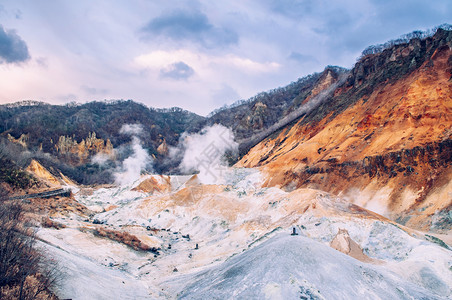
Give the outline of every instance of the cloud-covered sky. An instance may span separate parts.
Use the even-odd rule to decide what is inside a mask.
[[[178,106],[204,115],[219,107],[289,83],[300,77],[323,70],[326,65],[336,65],[351,68],[363,49],[370,45],[384,42],[415,30],[425,30],[444,23],[452,23],[452,0],[424,0],[264,0],[230,1],[137,0],[121,1],[93,0],[64,1],[46,0],[34,1],[2,0],[0,4],[0,104],[32,99],[57,104],[109,99],[130,99],[155,107],[167,107]]]

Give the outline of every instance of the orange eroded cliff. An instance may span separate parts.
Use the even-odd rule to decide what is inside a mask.
[[[243,167],[260,167],[267,175],[266,186],[282,186],[288,188],[310,187],[324,190],[348,197],[354,202],[396,219],[404,219],[404,223],[418,227],[425,228],[432,225],[431,217],[438,211],[449,210],[452,203],[452,190],[450,185],[452,174],[450,166],[452,122],[452,93],[451,64],[452,50],[449,45],[437,48],[419,68],[392,82],[384,82],[372,87],[372,91],[337,115],[331,112],[318,122],[304,122],[302,117],[295,126],[285,128],[276,136],[269,137],[254,147],[236,165]],[[336,97],[348,89],[342,86],[329,101],[335,101]]]

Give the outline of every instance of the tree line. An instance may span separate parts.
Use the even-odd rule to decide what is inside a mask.
[[[424,39],[433,36],[439,29],[451,31],[452,29],[452,25],[446,23],[424,31],[418,30],[412,32],[401,36],[399,38],[388,41],[382,44],[373,45],[369,46],[363,50],[361,56],[357,59],[359,60],[363,57],[369,55],[381,53],[385,50],[397,45],[408,43],[411,39]]]

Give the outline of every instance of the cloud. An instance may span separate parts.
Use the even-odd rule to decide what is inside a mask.
[[[188,50],[166,51],[158,50],[136,57],[135,62],[138,66],[146,68],[155,68],[160,70],[169,66],[167,65],[176,65],[177,63],[184,62],[184,64],[191,66],[198,71],[215,68],[217,71],[220,66],[223,67],[238,69],[243,72],[251,73],[254,72],[270,72],[277,69],[281,66],[275,62],[258,62],[251,59],[230,54],[226,55],[212,55],[200,53],[196,53]]]
[[[69,94],[64,94],[58,95],[55,97],[58,101],[63,102],[69,102],[78,100],[78,96],[77,95],[72,93],[67,93]]]
[[[316,4],[317,0],[304,0],[300,1],[284,0],[266,0],[264,2],[272,11],[285,16],[298,19],[306,16],[312,14],[314,7]]]
[[[294,52],[291,53],[288,58],[291,60],[296,61],[300,63],[306,63],[313,62],[318,63],[318,61],[315,57],[311,55],[307,55],[299,53],[294,51]]]
[[[14,12],[15,18],[19,20],[22,19],[22,11],[19,9]]]
[[[326,13],[324,18],[321,23],[314,27],[314,31],[315,31],[321,34],[325,34],[333,38],[337,38],[342,39],[344,34],[345,35],[351,31],[352,31],[357,22],[356,18],[353,18],[350,14],[350,12],[343,7],[336,7],[334,11],[321,12]]]
[[[91,87],[84,85],[80,87],[82,91],[83,91],[87,94],[92,95],[104,95],[108,93],[108,90],[106,89],[102,89]]]
[[[192,76],[193,76],[194,72],[193,68],[181,61],[174,63],[165,68],[160,70],[160,77],[164,78],[168,78],[178,80],[185,80]]]
[[[47,58],[45,57],[39,57],[35,59],[36,62],[40,67],[48,69],[47,68],[49,67],[49,63]]]
[[[170,39],[174,41],[188,40],[199,44],[207,48],[218,47],[223,47],[229,45],[238,43],[238,37],[237,33],[229,29],[212,25],[206,15],[199,11],[191,11],[178,9],[165,13],[158,17],[153,19],[142,28],[142,32],[145,34],[145,38],[150,39],[156,36],[162,36]]]
[[[0,63],[18,63],[27,61],[30,57],[26,43],[17,34],[14,30],[7,30],[6,32],[2,25],[0,25]]]
[[[229,104],[234,102],[240,99],[240,96],[236,90],[230,86],[224,83],[223,83],[221,87],[218,89],[213,91],[212,93],[212,97],[217,105],[217,106],[221,106],[225,104]]]
[[[181,10],[176,10],[166,14],[162,15],[150,21],[144,29],[157,34],[164,34],[177,39],[184,38],[188,35],[191,36],[196,36],[209,31],[214,27],[210,24],[206,15],[200,12],[189,12]]]

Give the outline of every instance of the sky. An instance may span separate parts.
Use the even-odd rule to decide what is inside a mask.
[[[34,1],[0,0],[0,104],[26,100],[36,100],[54,104],[122,99],[130,99],[152,107],[163,108],[176,106],[204,115],[219,107],[295,81],[299,78],[323,70],[328,64],[351,68],[366,46],[382,43],[415,30],[426,30],[444,23],[452,24],[452,0],[424,0],[252,0],[232,1],[130,0],[126,1],[88,0],[67,1],[47,0]]]

